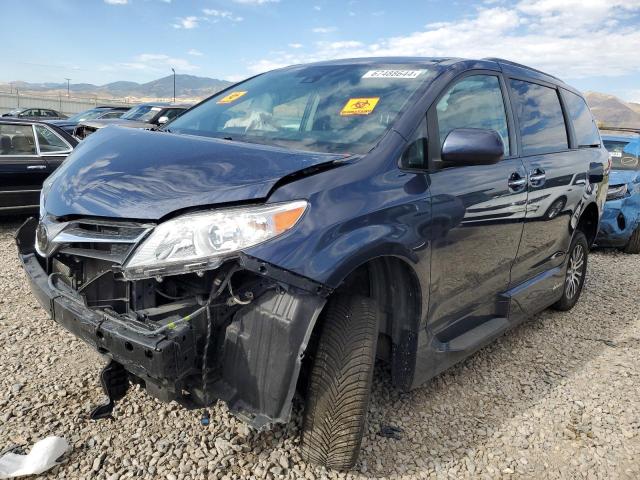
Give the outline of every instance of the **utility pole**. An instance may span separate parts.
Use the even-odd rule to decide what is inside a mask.
[[[172,66],[171,69],[173,73],[173,101],[175,104],[176,98],[176,73],[174,68]]]
[[[67,82],[67,97],[71,96],[70,95],[70,78],[65,78],[65,79]]]

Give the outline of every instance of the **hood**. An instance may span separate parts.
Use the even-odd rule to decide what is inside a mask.
[[[609,185],[617,185],[626,184],[636,181],[634,182],[640,183],[640,170],[611,170],[609,178]]]
[[[88,120],[79,123],[82,125],[88,126],[96,129],[100,129],[107,126],[120,126],[134,128],[148,128],[154,125],[147,122],[133,120],[129,120],[118,118],[114,119],[106,119]]]
[[[85,138],[45,185],[46,198],[44,207],[47,214],[59,217],[71,215],[146,220],[157,220],[179,209],[223,203],[264,199],[279,179],[303,169],[344,158],[343,155],[303,152],[268,146],[234,142],[211,138],[115,127],[101,130]]]

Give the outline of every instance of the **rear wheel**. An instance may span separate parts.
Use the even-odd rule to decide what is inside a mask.
[[[339,295],[331,299],[323,319],[317,350],[313,362],[307,393],[302,435],[302,453],[305,460],[330,468],[345,470],[352,468],[358,457],[365,425],[375,359],[378,330],[378,322],[374,302],[367,297]]]
[[[640,226],[638,226],[630,237],[629,241],[623,250],[625,253],[634,254],[640,254]]]
[[[564,288],[562,298],[552,306],[557,310],[564,311],[570,310],[577,302],[581,293],[586,275],[588,252],[588,243],[583,231],[576,231],[568,253],[568,261],[564,284]]]

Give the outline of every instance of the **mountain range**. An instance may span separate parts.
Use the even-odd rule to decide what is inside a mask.
[[[601,126],[613,126],[635,128],[640,128],[640,103],[631,102],[627,102],[615,96],[597,92],[586,92],[585,97],[595,118]]]
[[[118,81],[99,86],[87,83],[69,84],[69,90],[72,96],[82,97],[87,96],[105,98],[120,98],[125,97],[148,98],[171,98],[173,94],[173,74],[165,77],[142,84],[129,81]],[[229,81],[183,74],[175,75],[177,98],[204,98],[232,84]],[[6,90],[18,88],[21,92],[56,94],[61,93],[67,95],[67,83],[32,83],[17,81],[12,83],[10,88],[8,84]]]

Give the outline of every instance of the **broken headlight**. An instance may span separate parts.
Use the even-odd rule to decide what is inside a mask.
[[[296,224],[307,208],[307,201],[300,200],[286,203],[236,208],[232,208],[188,214],[174,218],[158,225],[133,253],[131,257],[124,265],[125,276],[129,278],[144,278],[191,272],[214,268],[221,264],[224,257],[242,249],[256,245],[284,233]]]
[[[609,186],[607,194],[607,200],[615,200],[623,198],[627,195],[628,188],[626,183],[621,185],[617,185]]]

